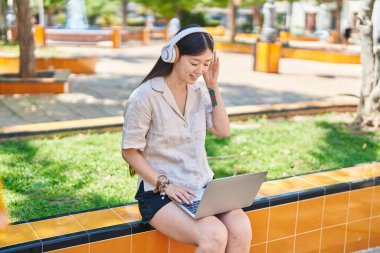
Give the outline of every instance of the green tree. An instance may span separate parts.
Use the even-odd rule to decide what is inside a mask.
[[[97,18],[101,16],[104,16],[109,18],[111,16],[116,16],[116,15],[120,10],[121,1],[119,0],[98,0],[94,1],[85,1],[86,5],[87,16],[90,24],[94,24]]]
[[[60,10],[65,6],[66,2],[66,0],[45,0],[43,1],[44,7],[44,9],[47,16],[47,20],[46,25],[49,26],[53,26],[53,16],[56,12]]]
[[[181,11],[184,10],[191,10],[199,4],[200,6],[202,2],[193,1],[185,0],[136,0],[134,1],[140,3],[144,6],[149,9],[158,14],[163,18],[167,20],[176,16],[180,19],[181,19]]]

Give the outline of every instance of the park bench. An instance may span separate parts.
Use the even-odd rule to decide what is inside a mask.
[[[351,252],[380,245],[380,162],[357,165],[353,167],[338,169],[317,173],[301,175],[265,182],[260,190],[256,199],[252,205],[244,209],[250,219],[253,232],[253,238],[251,244],[251,252],[320,252]],[[161,234],[148,225],[143,225],[140,221],[140,215],[136,203],[130,203],[125,205],[98,210],[94,210],[73,214],[13,224],[7,231],[0,236],[0,252],[42,252],[69,253],[90,252],[94,253],[109,252],[115,253],[128,252],[176,252],[180,253],[193,252],[194,247],[182,244]]]

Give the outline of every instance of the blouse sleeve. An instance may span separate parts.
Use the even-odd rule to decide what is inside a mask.
[[[151,120],[151,108],[148,101],[143,99],[134,99],[130,98],[127,103],[125,111],[124,123],[123,127],[122,138],[122,149],[134,148],[143,151],[146,145],[146,135],[149,129]]]
[[[213,125],[212,115],[213,109],[211,99],[209,95],[208,91],[205,87],[204,90],[204,97],[206,112],[206,123],[207,129],[210,129]]]

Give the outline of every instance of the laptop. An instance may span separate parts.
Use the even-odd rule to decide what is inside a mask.
[[[253,202],[261,186],[265,179],[268,172],[264,170],[263,172],[253,173],[211,180],[206,186],[207,187],[201,189],[197,192],[192,204],[189,205],[185,203],[179,203],[173,200],[177,205],[193,218],[197,219],[233,210],[250,206]]]

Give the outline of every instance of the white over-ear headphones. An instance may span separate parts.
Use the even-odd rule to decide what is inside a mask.
[[[171,38],[167,44],[163,47],[161,53],[161,57],[163,61],[168,63],[172,63],[176,62],[177,57],[179,57],[179,53],[178,50],[175,45],[180,40],[184,37],[192,33],[198,33],[196,32],[205,33],[209,33],[206,29],[199,27],[191,27],[180,32]]]

